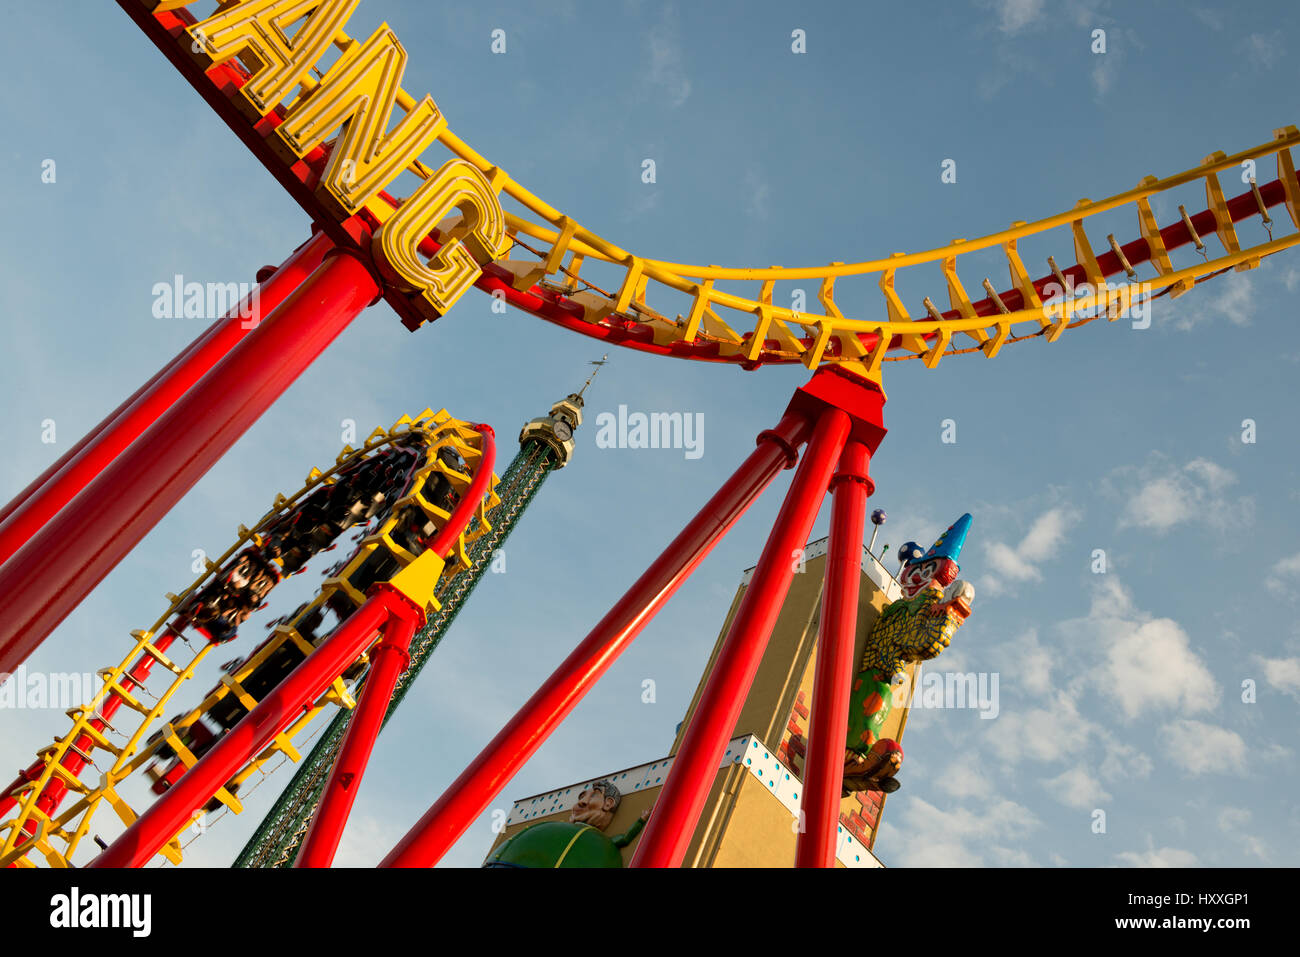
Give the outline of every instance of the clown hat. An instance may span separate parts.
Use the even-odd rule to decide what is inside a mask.
[[[972,522],[972,517],[970,513],[966,513],[950,526],[935,542],[919,561],[926,561],[934,559],[947,559],[957,562]]]

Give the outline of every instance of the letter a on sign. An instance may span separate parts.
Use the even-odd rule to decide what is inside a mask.
[[[344,27],[361,0],[243,0],[188,28],[195,59],[206,69],[240,55],[251,55],[258,65],[234,101],[247,118],[255,121],[269,112],[292,92],[330,48],[334,38]],[[290,41],[287,29],[311,13]]]

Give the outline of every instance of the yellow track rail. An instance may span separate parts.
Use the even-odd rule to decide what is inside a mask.
[[[1131,211],[1144,239],[1154,244],[1149,285],[1185,291],[1201,279],[1228,268],[1254,268],[1262,258],[1300,243],[1299,231],[1243,247],[1227,211],[1218,174],[1247,162],[1275,158],[1292,226],[1300,230],[1300,193],[1289,148],[1300,142],[1300,132],[1293,126],[1276,130],[1273,141],[1233,155],[1213,154],[1196,168],[1161,179],[1148,176],[1136,188],[1101,201],[1081,200],[1072,210],[1033,222],[1018,222],[1003,231],[921,252],[859,262],[813,267],[732,268],[684,264],[639,257],[592,234],[506,178],[504,190],[543,222],[507,214],[512,233],[543,242],[542,263],[503,263],[519,277],[518,289],[544,278],[569,254],[566,288],[573,288],[584,257],[623,266],[625,278],[615,294],[584,290],[571,296],[583,305],[587,322],[601,322],[613,316],[651,326],[657,346],[706,338],[718,344],[721,355],[740,356],[749,361],[795,358],[811,369],[825,361],[842,363],[876,380],[886,352],[900,347],[909,354],[890,358],[920,358],[933,369],[958,334],[969,337],[990,358],[1010,339],[1015,325],[1033,323],[1053,342],[1082,312],[1099,311],[1114,315],[1147,296],[1134,282],[1106,285],[1084,226],[1092,216],[1127,208]],[[1222,255],[1175,269],[1163,247],[1150,203],[1153,199],[1199,179],[1205,182],[1208,209],[1214,209]],[[1067,229],[1061,243],[1075,254],[1063,260],[1083,266],[1095,288],[1085,295],[1044,302],[1033,290],[1030,275],[1016,248],[1019,241]],[[1025,293],[1029,308],[978,316],[957,272],[962,255],[995,248],[1003,252],[1013,287]],[[895,290],[903,269],[939,264],[950,306],[961,318],[944,318],[926,296],[923,313],[913,318]],[[850,318],[835,301],[836,279],[876,275],[885,319]],[[775,304],[773,297],[776,282],[817,282],[821,311],[798,312]],[[646,307],[647,286],[650,281],[692,297],[690,312],[671,320]],[[441,139],[452,152],[485,170],[496,168],[448,132]],[[725,281],[760,282],[757,297],[722,291],[714,284]],[[858,336],[876,334],[876,346],[869,351]]]
[[[1162,178],[1147,175],[1136,187],[1101,201],[1081,200],[1066,212],[921,252],[820,266],[743,268],[680,263],[641,255],[613,243],[538,197],[452,132],[443,113],[399,87],[381,129],[416,128],[428,131],[428,148],[403,168],[420,181],[436,180],[445,157],[428,158],[434,143],[474,169],[502,203],[507,236],[535,259],[500,259],[482,266],[519,293],[540,292],[551,300],[542,307],[521,300],[518,305],[573,330],[675,357],[729,361],[751,368],[767,363],[837,364],[878,381],[883,360],[919,358],[932,369],[943,357],[977,350],[992,358],[1006,343],[1024,338],[1015,327],[1027,325],[1052,343],[1090,311],[1116,318],[1127,306],[1168,290],[1177,295],[1227,268],[1249,269],[1265,257],[1300,242],[1300,192],[1290,151],[1300,140],[1295,126],[1278,129],[1270,142],[1230,155],[1217,151],[1189,170]],[[1248,162],[1262,167],[1274,158],[1293,232],[1242,245],[1219,176]],[[1193,229],[1196,249],[1204,255],[1177,266],[1164,246],[1151,204],[1177,188],[1203,183],[1206,211],[1213,211],[1213,234],[1223,253],[1214,257]],[[981,284],[990,296],[973,303],[959,277],[975,253],[996,249],[1003,255],[1020,308],[1008,309],[986,275]],[[1089,291],[1042,296],[1017,247],[1030,238],[1059,280],[1058,261],[1086,276]],[[1145,281],[1126,262],[1114,235],[1097,229],[1095,216],[1127,210],[1152,252]],[[311,111],[312,97],[324,87],[319,69],[315,75],[294,73],[296,87],[277,87],[275,104],[238,101],[260,118],[268,107],[283,108],[285,117]],[[328,37],[312,35],[310,49],[338,48],[341,62],[358,60],[365,46],[342,29],[354,4],[340,2],[334,10],[340,21]],[[858,313],[847,313],[836,300],[836,282],[874,276],[878,297]],[[794,287],[775,289],[786,283],[816,283],[817,308],[802,312],[779,304]],[[1102,233],[1125,267],[1126,281],[1110,286],[1097,261],[1109,255],[1087,232]],[[365,211],[382,226],[404,202],[380,191],[365,201]],[[476,228],[461,215],[452,215],[437,225],[439,241],[459,240]],[[943,297],[921,296],[913,315],[898,290],[921,290],[927,286],[947,292],[948,311],[935,306]],[[305,15],[309,6],[284,3],[274,29],[284,32]],[[194,5],[197,0],[141,0],[148,9],[170,11]],[[179,42],[205,50],[202,16]],[[587,262],[597,263],[603,288],[582,271]],[[1260,222],[1272,226],[1266,206],[1259,202]],[[264,64],[254,56],[244,68],[261,71]],[[727,283],[757,284],[757,289],[723,288]],[[958,336],[973,342],[973,349],[955,348]],[[332,149],[340,140],[318,144]]]
[[[413,419],[405,415],[391,429],[376,429],[359,449],[345,447],[329,471],[312,470],[303,488],[290,498],[278,495],[272,508],[252,530],[240,526],[238,540],[180,595],[168,594],[169,607],[148,630],[131,632],[135,643],[118,665],[101,670],[102,688],[90,703],[68,712],[73,721],[71,730],[37,755],[45,768],[38,778],[17,788],[17,814],[0,824],[0,865],[34,866],[28,856],[36,851],[52,866],[68,867],[88,833],[97,810],[107,802],[125,828],[135,820],[136,812],[119,794],[119,788],[167,747],[189,768],[197,761],[181,739],[188,728],[232,694],[249,711],[257,704],[242,684],[286,642],[308,654],[315,648],[297,627],[326,603],[344,601],[355,609],[366,597],[351,581],[361,567],[376,557],[391,557],[399,570],[418,557],[393,538],[397,525],[413,508],[440,527],[451,515],[424,498],[427,484],[440,473],[460,495],[467,492],[481,458],[481,436],[468,423],[428,409]],[[201,589],[227,570],[246,546],[263,544],[263,533],[289,515],[318,487],[337,482],[339,473],[386,448],[411,442],[413,434],[422,439],[420,462],[406,475],[405,494],[390,506],[338,571],[326,579],[314,599],[273,630],[270,638],[221,682],[200,704],[170,723],[161,716],[216,644],[206,642],[183,664],[156,648],[153,641]],[[294,745],[324,708],[356,706],[348,683],[340,675],[316,702],[214,796],[235,814],[243,809],[233,791],[279,754],[295,762],[301,758]],[[491,512],[499,503],[494,475],[490,494],[478,506],[477,521],[459,537],[438,585],[470,568],[467,545],[489,530]],[[122,687],[133,667],[146,656],[173,676],[169,686],[158,695]],[[79,751],[76,741],[88,736],[95,742],[93,750],[110,755],[113,763],[105,770],[86,765],[98,778],[84,780],[64,767],[64,758]],[[62,782],[77,799],[64,810],[46,814],[38,804],[53,781]],[[113,725],[101,732],[92,723],[111,696],[122,700]],[[467,473],[458,472],[440,460],[438,452],[452,447],[466,463]],[[180,839],[174,839],[159,853],[174,864],[181,861]],[[122,717],[139,715],[137,727],[128,732]]]

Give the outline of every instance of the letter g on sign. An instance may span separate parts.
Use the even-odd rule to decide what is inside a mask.
[[[373,240],[373,250],[384,277],[406,291],[418,291],[439,314],[445,314],[483,272],[480,263],[487,263],[504,255],[511,248],[504,213],[491,182],[476,168],[461,158],[447,162],[415,191],[384,224]],[[456,210],[463,218],[443,238],[442,248],[427,263],[419,256],[418,245],[437,225]]]

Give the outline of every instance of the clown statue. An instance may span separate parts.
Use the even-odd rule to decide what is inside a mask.
[[[969,614],[974,587],[956,578],[960,568],[956,563],[973,519],[968,512],[951,525],[924,554],[916,543],[907,542],[898,554],[905,560],[899,574],[903,597],[887,605],[869,633],[861,665],[853,683],[844,766],[844,793],[869,790],[893,792],[900,786],[895,777],[902,764],[903,752],[896,740],[880,738],[885,721],[894,706],[894,683],[905,676],[907,664],[933,658],[949,646],[952,636]]]
[[[624,834],[611,838],[601,832],[609,826],[621,801],[620,791],[608,780],[598,780],[583,788],[570,810],[568,821],[540,822],[524,829],[501,844],[489,857],[483,866],[493,868],[619,868],[623,866],[621,851],[639,835],[651,810],[647,808]]]

